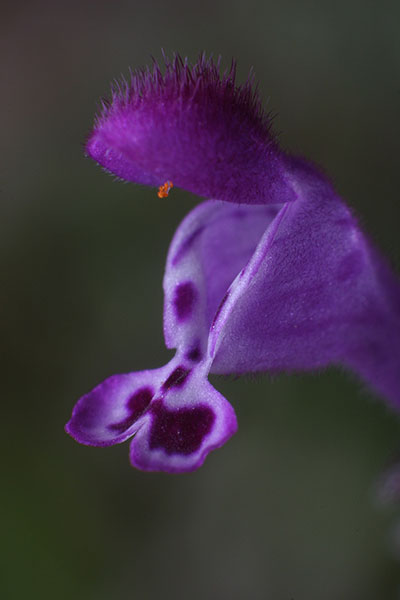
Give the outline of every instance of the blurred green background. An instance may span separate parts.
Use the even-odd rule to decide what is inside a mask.
[[[163,48],[195,58],[200,50],[238,59],[240,80],[253,65],[267,106],[278,114],[276,121],[283,145],[322,164],[367,230],[399,270],[400,259],[398,165],[400,74],[400,4],[396,1],[215,0],[100,1],[3,2],[0,11],[1,125],[1,334],[3,398],[0,589],[3,598],[117,600],[126,598],[192,600],[379,600],[399,597],[400,571],[391,539],[396,514],[376,509],[373,484],[399,441],[400,421],[352,377],[334,370],[314,375],[236,381],[213,377],[212,382],[235,405],[241,430],[224,448],[211,454],[202,469],[190,475],[143,474],[129,467],[127,444],[103,450],[79,446],[62,431],[77,398],[110,374],[159,366],[170,358],[162,339],[162,277],[167,248],[177,224],[198,199],[175,188],[167,201],[159,201],[155,190],[117,183],[84,157],[81,145],[92,121],[98,97],[108,92],[110,80],[146,63]]]

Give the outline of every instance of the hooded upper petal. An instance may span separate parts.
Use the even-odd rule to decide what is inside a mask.
[[[123,82],[114,86],[111,102],[105,101],[86,144],[87,154],[112,173],[128,181],[157,186],[170,182],[203,197],[235,202],[255,204],[289,202],[297,197],[286,176],[285,157],[271,132],[271,118],[264,113],[257,92],[253,89],[251,76],[243,86],[236,85],[234,63],[229,71],[220,74],[220,65],[202,55],[194,66],[176,56],[171,64],[165,57],[165,74],[155,62],[153,69],[134,73],[129,83]]]

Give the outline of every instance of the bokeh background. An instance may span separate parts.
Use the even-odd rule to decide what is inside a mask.
[[[350,375],[336,370],[305,376],[233,380],[213,377],[212,382],[235,405],[241,430],[223,449],[211,454],[202,469],[190,475],[143,474],[129,467],[127,444],[107,449],[91,449],[77,444],[62,431],[76,399],[110,374],[159,366],[170,358],[162,339],[162,275],[167,248],[178,222],[199,199],[175,188],[167,201],[159,201],[154,190],[118,183],[82,156],[82,144],[100,96],[108,93],[110,80],[161,55],[160,47],[195,58],[201,50],[239,59],[239,79],[254,65],[264,99],[277,114],[276,123],[283,145],[324,165],[366,229],[399,270],[399,192],[400,6],[397,1],[213,0],[45,1],[3,2],[0,9],[0,53],[1,75],[0,116],[1,271],[2,435],[0,585],[3,598],[113,600],[128,598],[190,600],[379,600],[399,597],[400,569],[392,533],[398,514],[375,506],[374,483],[400,440],[400,421]]]

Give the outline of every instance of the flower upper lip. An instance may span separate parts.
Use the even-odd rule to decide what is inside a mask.
[[[103,102],[102,109],[87,140],[86,153],[109,171],[124,179],[158,187],[168,181],[200,196],[228,201],[254,204],[291,202],[296,198],[291,185],[286,181],[285,155],[280,149],[271,128],[272,117],[264,112],[251,75],[242,86],[236,85],[236,66],[234,61],[230,69],[221,73],[220,65],[202,55],[194,66],[176,55],[171,63],[166,58],[164,75],[155,61],[152,70],[139,71],[133,74],[130,83],[124,82],[113,87],[111,102]]]

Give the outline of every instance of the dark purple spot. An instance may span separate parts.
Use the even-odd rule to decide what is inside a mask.
[[[190,372],[190,370],[183,366],[178,366],[169,376],[165,382],[164,382],[162,387],[163,391],[167,391],[169,389],[173,387],[181,387],[184,383]]]
[[[219,316],[221,311],[229,296],[229,289],[225,294],[223,298],[218,307],[213,319],[211,327],[213,327]]]
[[[168,410],[163,406],[162,401],[158,400],[153,405],[151,410],[154,417],[151,431],[149,444],[151,449],[161,448],[168,454],[190,454],[199,449],[204,438],[210,431],[213,423],[215,419],[215,415],[211,409],[205,405],[201,404],[191,408],[183,408],[176,410]]]
[[[197,229],[187,238],[186,238],[178,249],[175,255],[172,260],[173,266],[176,266],[187,252],[190,248],[194,242],[203,231],[205,227],[202,226]]]
[[[155,392],[149,387],[140,389],[131,396],[128,401],[126,407],[129,412],[128,416],[124,420],[119,423],[111,424],[108,428],[121,433],[125,431],[134,424],[136,420],[140,417],[147,408]]]
[[[187,281],[178,285],[175,289],[174,298],[174,305],[177,317],[179,321],[183,321],[191,315],[195,301],[196,297],[196,289],[191,281]]]
[[[189,360],[193,362],[198,362],[200,361],[202,357],[202,353],[200,348],[199,345],[196,345],[188,352],[186,356],[188,360]]]

